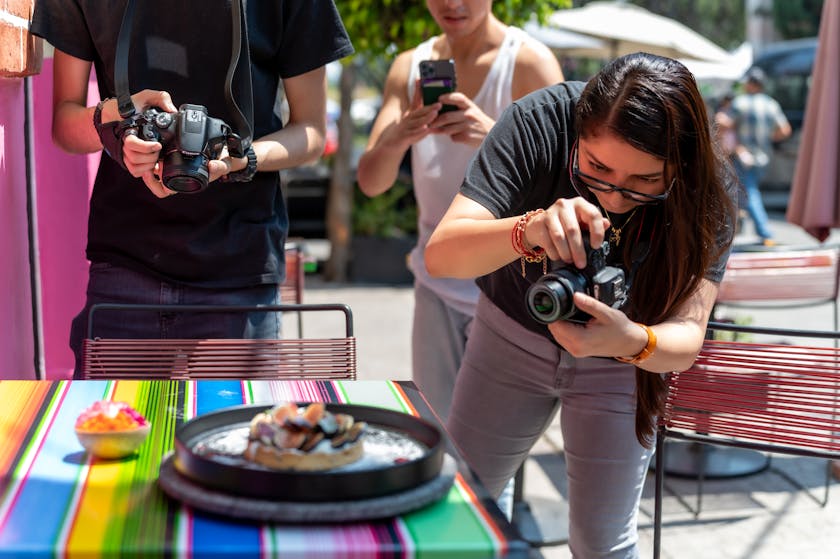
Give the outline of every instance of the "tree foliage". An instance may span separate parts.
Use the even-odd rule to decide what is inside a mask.
[[[368,56],[376,56],[384,54],[392,54],[411,48],[440,31],[430,14],[424,0],[336,0],[336,4],[358,54]],[[493,5],[493,13],[503,22],[519,26],[533,16],[543,23],[551,11],[570,6],[572,0],[494,0]]]
[[[816,36],[818,32],[824,0],[776,0],[773,4],[773,18],[774,24],[784,39],[793,39]]]

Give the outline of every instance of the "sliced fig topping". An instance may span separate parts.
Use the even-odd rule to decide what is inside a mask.
[[[276,406],[268,412],[271,416],[274,422],[280,425],[284,424],[287,418],[293,417],[297,417],[298,408],[295,403],[288,403]]]
[[[357,441],[364,432],[367,426],[366,422],[361,421],[354,423],[347,433],[347,437],[349,442],[353,442]]]
[[[325,412],[325,406],[323,402],[315,402],[308,405],[303,412],[302,416],[310,425],[315,426],[323,416]]]
[[[314,432],[309,435],[300,448],[301,451],[307,452],[311,451],[320,441],[324,439],[324,433],[320,432]]]

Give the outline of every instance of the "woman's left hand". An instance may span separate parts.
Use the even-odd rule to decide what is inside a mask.
[[[577,309],[591,315],[591,319],[585,325],[562,320],[556,321],[548,325],[549,330],[556,341],[567,351],[576,358],[597,356],[602,357],[611,357],[633,355],[637,353],[643,330],[626,316],[622,311],[610,307],[594,298],[578,291],[574,296],[574,304]]]

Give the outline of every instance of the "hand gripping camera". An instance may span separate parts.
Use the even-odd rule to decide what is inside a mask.
[[[577,309],[573,302],[574,292],[581,292],[591,296],[612,308],[620,308],[627,301],[627,293],[624,270],[606,265],[606,257],[609,252],[609,242],[604,242],[599,248],[591,249],[588,239],[584,238],[584,243],[587,253],[587,266],[581,270],[561,262],[553,262],[551,271],[532,284],[526,293],[526,306],[529,313],[535,320],[546,324],[559,320],[565,320],[578,323],[586,323],[592,316]]]
[[[123,167],[123,141],[127,135],[135,135],[144,140],[161,142],[161,180],[166,187],[177,192],[197,192],[206,188],[209,182],[208,161],[218,158],[225,144],[232,157],[245,157],[250,148],[253,116],[250,63],[247,45],[246,23],[242,11],[241,0],[230,2],[231,40],[231,58],[224,87],[225,98],[235,121],[233,127],[219,119],[210,117],[205,105],[181,104],[177,113],[167,113],[156,107],[149,108],[138,114],[133,104],[128,83],[128,62],[136,0],[127,0],[117,41],[114,68],[114,79],[119,112],[123,120],[101,124],[101,103],[94,115],[94,122],[106,152]],[[232,81],[237,71],[241,74],[241,82],[246,91],[241,106],[233,97]]]
[[[117,132],[120,142],[120,154],[122,142],[127,135],[135,135],[144,140],[160,142],[163,147],[161,154],[162,167],[161,180],[166,187],[174,191],[190,193],[202,190],[208,185],[209,179],[208,161],[219,157],[222,149],[226,144],[232,157],[241,157],[245,156],[241,139],[224,121],[209,116],[206,107],[201,105],[182,104],[177,113],[168,113],[153,107],[120,122]]]

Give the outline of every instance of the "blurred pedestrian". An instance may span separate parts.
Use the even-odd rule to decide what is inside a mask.
[[[772,156],[774,142],[782,141],[791,135],[791,127],[778,102],[764,92],[765,74],[760,67],[751,67],[744,77],[744,92],[733,98],[731,111],[733,128],[737,137],[737,144],[735,150],[734,166],[747,197],[747,211],[754,224],[756,233],[765,246],[775,246],[772,232],[769,227],[769,220],[760,191],[760,183]]]

